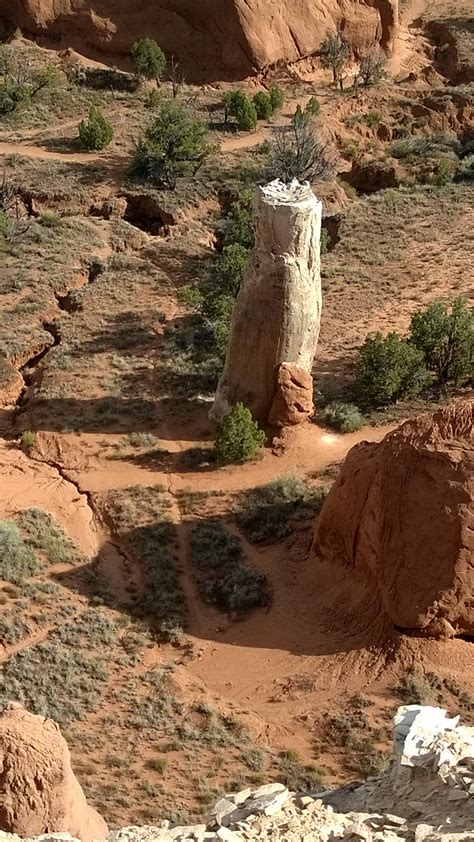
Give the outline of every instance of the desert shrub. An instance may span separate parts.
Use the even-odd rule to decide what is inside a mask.
[[[305,106],[304,112],[311,117],[316,117],[320,112],[321,106],[319,100],[313,96],[311,96]]]
[[[278,178],[286,183],[290,182],[294,178],[303,181],[307,180],[311,183],[328,179],[332,177],[336,171],[337,155],[331,143],[318,136],[306,115],[301,110],[296,112],[290,126],[279,127],[275,129],[273,143],[271,144],[269,168],[271,177]]]
[[[225,463],[244,462],[253,459],[264,446],[266,439],[264,432],[253,419],[250,410],[239,401],[223,419],[218,428],[215,443],[216,450],[221,461]]]
[[[328,33],[321,44],[319,50],[319,55],[322,67],[331,70],[333,75],[333,80],[336,85],[339,82],[343,68],[349,58],[351,50],[350,45],[338,30],[335,34]]]
[[[14,655],[4,666],[0,681],[0,703],[4,704],[11,700],[20,701],[32,712],[54,720],[61,724],[83,718],[85,714],[95,709],[102,685],[108,675],[104,662],[50,639],[50,640]],[[57,693],[60,685],[61,692]]]
[[[157,89],[152,89],[147,92],[144,103],[145,107],[151,109],[158,108],[163,102],[163,95],[161,91]]]
[[[366,55],[361,58],[359,66],[359,78],[362,84],[367,86],[376,84],[382,81],[386,77],[385,68],[386,58],[385,53],[381,50],[377,50]]]
[[[30,508],[23,511],[18,517],[18,524],[24,536],[27,544],[42,552],[51,564],[64,563],[74,564],[83,561],[83,557],[81,553],[59,526],[48,512],[35,508]]]
[[[463,298],[458,298],[453,303],[450,312],[443,302],[434,302],[428,306],[426,310],[414,314],[411,321],[410,332],[410,341],[423,355],[427,368],[434,372],[439,383],[452,383],[456,386],[462,386],[472,378],[474,366],[474,309],[469,307]]]
[[[57,213],[53,211],[46,211],[40,215],[40,222],[43,227],[50,228],[56,228],[60,226],[62,221],[61,216]]]
[[[291,790],[297,792],[304,792],[319,791],[324,789],[324,772],[313,765],[303,764],[296,751],[291,750],[279,752],[278,768],[279,768],[278,778],[283,783]]]
[[[32,547],[25,543],[16,524],[8,520],[0,521],[0,578],[16,585],[21,585],[28,578],[38,573],[43,566]]]
[[[364,424],[364,419],[357,406],[350,403],[334,403],[326,406],[323,412],[323,421],[328,426],[342,433],[348,433],[360,430]]]
[[[378,332],[367,337],[364,344],[359,350],[354,391],[359,403],[363,406],[383,406],[402,398],[414,397],[420,393],[427,383],[428,379],[423,353],[412,344],[410,344],[393,331],[384,337]]]
[[[313,514],[320,509],[327,493],[327,488],[309,486],[299,477],[295,475],[287,475],[276,479],[267,484],[242,493],[238,498],[235,508],[237,522],[251,542],[259,542],[270,540],[277,540],[285,536],[290,532],[293,521]]]
[[[35,431],[27,430],[21,434],[21,438],[20,440],[22,449],[28,453],[35,445],[37,441],[37,434]]]
[[[238,197],[232,206],[226,221],[224,236],[224,245],[228,245],[233,243],[237,243],[248,249],[252,248],[254,244],[253,201],[253,190],[249,188],[243,188],[239,193]]]
[[[155,40],[148,38],[143,38],[135,42],[132,48],[132,57],[135,69],[138,76],[149,80],[154,79],[158,83],[163,73],[166,63],[166,58],[162,50]]]
[[[369,128],[377,128],[380,124],[382,120],[382,116],[381,112],[377,111],[370,111],[364,116],[364,121]]]
[[[320,251],[321,257],[328,253],[330,244],[330,236],[328,230],[322,226],[320,237]]]
[[[272,85],[269,90],[269,94],[272,108],[272,114],[276,113],[276,112],[282,108],[284,100],[284,95],[282,89],[277,85]]]
[[[442,187],[445,186],[453,181],[457,171],[457,166],[454,162],[447,159],[441,159],[435,166],[429,181],[431,183],[438,187]]]
[[[34,98],[45,89],[54,87],[59,84],[60,74],[54,66],[49,65],[38,70],[33,70],[28,63],[9,49],[3,49],[0,53],[0,114],[7,114],[29,106]]]
[[[238,128],[243,131],[251,131],[255,130],[258,118],[257,111],[257,105],[241,90],[225,92],[222,102],[224,113],[224,123],[228,122],[229,117],[233,117],[236,121]]]
[[[202,522],[193,526],[190,537],[191,557],[194,565],[198,571],[198,582],[200,591],[206,601],[227,612],[236,616],[241,616],[255,608],[267,605],[270,599],[267,578],[261,571],[244,563],[242,556],[242,547],[239,539],[225,530],[221,525],[213,522]]]
[[[90,151],[101,150],[107,146],[111,141],[113,136],[113,127],[98,108],[92,107],[89,112],[88,120],[82,120],[79,126],[78,132],[80,145],[85,149]]]
[[[269,94],[261,91],[254,95],[253,100],[258,119],[263,120],[268,120],[272,116],[273,112],[272,102]]]
[[[195,176],[212,149],[207,140],[207,130],[202,120],[194,116],[187,106],[175,100],[163,104],[160,108],[158,114],[147,129],[136,145],[131,171],[133,175],[144,178],[153,184],[173,190],[179,178],[191,174]]]
[[[474,181],[474,154],[470,154],[462,159],[458,170],[456,176],[456,181]]]
[[[415,668],[411,668],[404,677],[403,676],[395,689],[398,694],[405,704],[418,704],[423,705],[428,703],[433,693],[433,686],[428,677]]]

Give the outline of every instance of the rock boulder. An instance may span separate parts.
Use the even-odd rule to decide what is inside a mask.
[[[26,837],[47,833],[66,832],[84,842],[105,839],[108,827],[98,813],[87,805],[83,791],[71,768],[69,750],[56,723],[43,717],[30,714],[19,705],[11,704],[0,716],[0,829]]]
[[[432,637],[474,635],[474,505],[474,465],[473,424],[474,402],[457,402],[435,413],[405,423],[378,443],[360,443],[349,452],[341,472],[322,509],[316,534],[315,553],[334,579],[354,583],[375,610],[375,615],[384,616],[399,629],[417,629]]]

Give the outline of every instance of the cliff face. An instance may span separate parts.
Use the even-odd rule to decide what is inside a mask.
[[[340,26],[359,52],[380,44],[390,51],[396,34],[398,14],[398,0],[288,0],[276,3],[271,0],[210,0],[88,0],[10,0],[0,14],[9,23],[20,26],[25,34],[46,37],[60,47],[70,46],[86,53],[92,49],[113,54],[129,53],[131,45],[138,37],[154,37],[168,55],[174,55],[183,61],[191,78],[211,81],[222,78],[240,79],[277,62],[292,62],[316,52],[326,32]]]

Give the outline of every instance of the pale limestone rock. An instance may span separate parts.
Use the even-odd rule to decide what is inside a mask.
[[[290,363],[307,373],[311,372],[319,334],[322,304],[320,270],[321,203],[317,200],[309,184],[295,181],[286,185],[277,180],[257,189],[255,199],[255,219],[256,239],[254,252],[235,303],[224,370],[219,382],[210,416],[219,422],[239,400],[243,402],[261,424],[267,423],[277,389],[278,372],[282,363]],[[272,423],[278,423],[278,418],[272,417]]]

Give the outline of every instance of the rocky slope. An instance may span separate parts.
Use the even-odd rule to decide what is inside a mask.
[[[378,608],[376,612],[400,629],[416,629],[435,637],[447,637],[459,634],[474,635],[474,571],[472,565],[474,546],[472,526],[474,513],[472,504],[474,491],[473,402],[453,403],[439,412],[409,421],[377,443],[362,442],[349,452],[340,475],[323,508],[317,530],[315,549],[317,558],[328,571],[332,581],[353,579],[363,591],[365,600]]]
[[[241,78],[277,62],[292,62],[312,54],[316,51],[326,31],[340,24],[358,51],[362,51],[379,44],[388,49],[392,47],[397,28],[397,0],[315,0],[290,0],[276,4],[268,0],[221,0],[218,11],[214,0],[134,0],[128,3],[118,0],[12,0],[0,14],[8,23],[20,26],[25,33],[35,36],[46,36],[57,44],[74,47],[84,52],[93,49],[115,54],[128,53],[134,40],[145,35],[156,38],[167,54],[172,54],[186,62],[190,74],[211,80],[224,77]]]
[[[452,842],[472,840],[474,827],[474,728],[459,725],[459,717],[449,718],[444,709],[412,705],[399,708],[395,718],[394,744],[396,756],[387,772],[362,784],[350,784],[338,790],[303,795],[289,791],[283,784],[275,783],[227,795],[219,799],[203,822],[197,825],[180,826],[164,820],[159,827],[129,827],[111,832],[107,838],[109,842],[185,842],[239,842],[268,839],[290,842],[326,842],[330,840],[345,840],[355,842],[412,842]],[[71,826],[71,834],[54,834],[56,839],[70,840],[75,831],[83,840],[91,837]],[[0,838],[8,842],[15,842],[20,837],[2,833]],[[47,831],[65,830],[52,820]],[[98,839],[104,839],[104,828],[97,827]],[[36,837],[37,842],[51,840],[51,835]],[[50,792],[45,786],[45,799]]]

